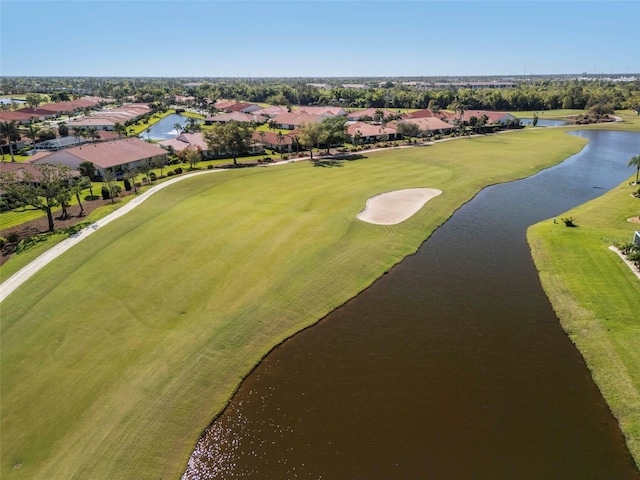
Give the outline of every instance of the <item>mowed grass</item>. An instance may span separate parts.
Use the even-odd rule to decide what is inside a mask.
[[[366,153],[366,158],[343,163],[341,167],[314,167],[308,162],[211,173],[187,179],[154,195],[138,209],[106,226],[43,269],[3,302],[0,321],[2,442],[0,476],[4,479],[178,479],[200,434],[225,405],[240,382],[271,348],[354,296],[408,254],[414,252],[430,233],[485,185],[527,176],[578,151],[586,141],[554,129],[534,130],[444,142],[431,146]],[[408,187],[432,187],[444,190],[411,218],[398,226],[375,226],[355,219],[371,195]]]
[[[615,253],[607,248],[615,242],[629,242],[640,225],[626,221],[631,217],[640,215],[640,200],[629,195],[637,188],[625,182],[614,190],[563,215],[575,218],[578,228],[567,228],[562,224],[554,224],[547,220],[529,228],[528,239],[543,286],[563,326],[584,357],[595,381],[620,424],[636,464],[640,467],[640,281]]]

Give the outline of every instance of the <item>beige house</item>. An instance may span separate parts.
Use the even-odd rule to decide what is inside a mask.
[[[105,172],[109,171],[117,175],[127,170],[132,170],[141,166],[146,162],[153,162],[157,160],[167,159],[167,151],[156,145],[148,143],[138,138],[129,138],[120,140],[89,144],[51,152],[41,152],[34,155],[30,158],[29,163],[34,164],[41,164],[48,163],[65,165],[73,169],[78,170],[80,164],[87,161],[93,163],[99,176],[104,176]]]

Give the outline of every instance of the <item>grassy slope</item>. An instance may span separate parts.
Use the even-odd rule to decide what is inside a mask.
[[[582,353],[596,382],[620,424],[636,462],[640,467],[640,310],[640,281],[608,246],[617,241],[630,241],[634,232],[639,226],[625,219],[640,214],[640,201],[629,194],[635,189],[626,182],[614,190],[563,215],[574,217],[579,228],[572,229],[545,221],[529,228],[528,238],[543,286],[566,331]]]
[[[366,287],[389,267],[417,249],[426,236],[485,185],[525,176],[575,153],[585,141],[556,129],[539,129],[488,137],[444,142],[434,146],[367,154],[369,158],[346,163],[340,168],[314,168],[308,163],[216,173],[187,180],[159,193],[135,211],[104,228],[41,271],[3,303],[1,321],[2,349],[2,453],[0,475],[3,479],[110,478],[178,478],[201,431],[224,406],[243,377],[275,344],[313,322]],[[445,191],[409,220],[397,226],[373,226],[354,219],[368,197],[384,191],[416,186],[436,187]]]

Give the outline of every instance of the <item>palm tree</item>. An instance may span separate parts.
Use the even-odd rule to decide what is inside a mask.
[[[276,140],[278,145],[278,149],[280,153],[281,159],[283,159],[283,155],[282,144],[284,141],[284,134],[283,136],[282,132],[278,132],[276,136]]]
[[[199,120],[196,118],[192,117],[188,117],[187,122],[187,127],[189,131],[189,132],[193,133],[197,132],[201,130],[201,126]]]
[[[640,168],[640,155],[636,155],[630,159],[627,165],[627,166],[631,166],[636,167],[637,170],[636,175],[636,180],[635,182],[636,186],[639,182]]]
[[[114,127],[114,131],[118,134],[119,138],[122,138],[122,134],[126,134],[126,128],[123,124],[119,122],[115,122]]]
[[[88,127],[86,131],[87,135],[87,137],[91,139],[93,144],[96,140],[97,140],[101,138],[97,128],[95,127]]]
[[[28,130],[27,135],[32,141],[32,148],[35,150],[36,139],[39,129],[33,125],[32,124],[28,126]]]
[[[13,146],[20,138],[20,132],[18,128],[15,119],[14,121],[0,122],[0,133],[2,137],[6,139],[9,144],[9,149],[12,161],[15,162],[15,159],[13,150]]]
[[[258,134],[261,140],[261,142],[263,146],[263,157],[266,158],[266,149],[264,148],[265,146],[266,141],[265,140],[266,135],[264,131],[259,131]]]
[[[84,128],[79,126],[77,126],[72,128],[77,143],[80,145],[81,141],[80,139],[85,137],[86,133]]]
[[[184,128],[182,124],[178,122],[173,125],[173,127],[178,135],[178,137],[183,130],[184,132]]]

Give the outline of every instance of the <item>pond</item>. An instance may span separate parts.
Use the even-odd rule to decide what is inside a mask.
[[[561,126],[569,124],[564,120],[540,119],[540,117],[536,126],[540,127],[557,126]],[[531,118],[522,118],[520,120],[522,125],[527,126],[532,125],[533,119]]]
[[[271,352],[243,383],[224,412],[203,435],[191,459],[183,480],[254,478],[357,479],[571,479],[640,479],[616,422],[593,381],[583,359],[560,326],[539,281],[524,234],[528,226],[597,197],[634,173],[625,164],[640,148],[639,132],[587,131],[574,133],[591,141],[578,155],[526,179],[486,188],[459,210],[421,246],[416,255],[410,256],[358,296]]]
[[[140,133],[139,137],[144,139],[159,140],[166,140],[177,137],[179,135],[175,128],[175,124],[177,123],[184,127],[188,121],[188,117],[177,114],[170,114],[159,121],[147,129]]]

